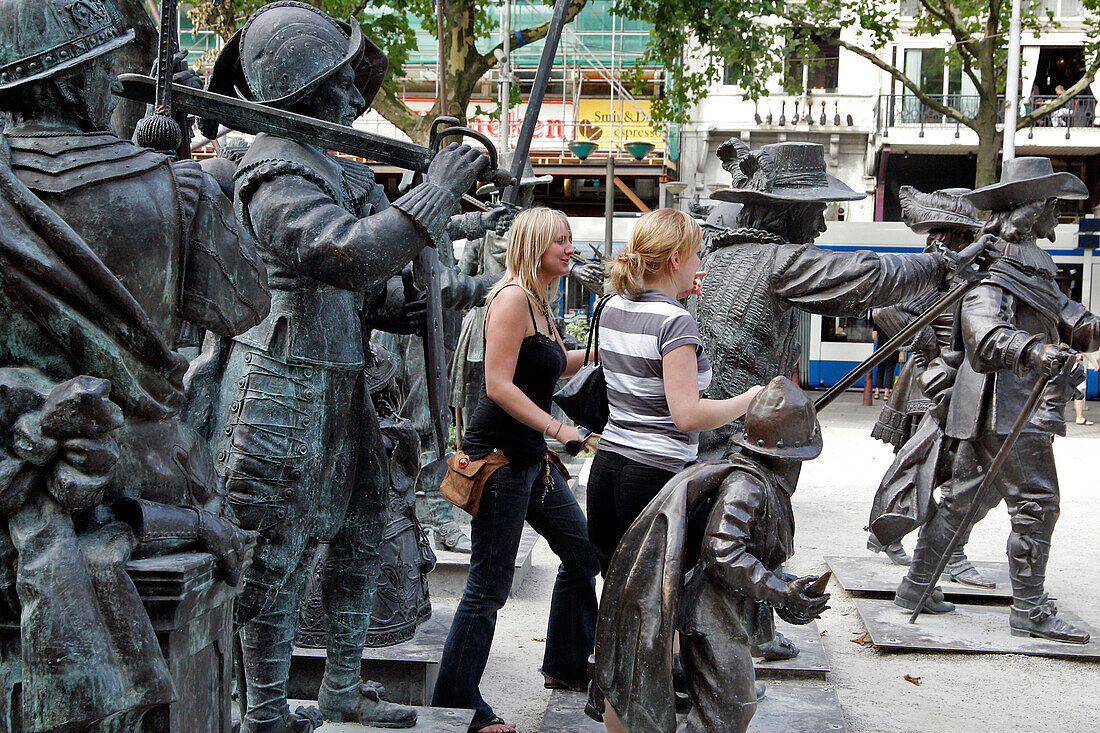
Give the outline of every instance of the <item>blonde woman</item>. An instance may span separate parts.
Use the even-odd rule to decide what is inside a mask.
[[[605,575],[618,543],[634,519],[671,477],[698,458],[698,432],[718,428],[742,416],[759,386],[730,399],[712,400],[700,397],[711,381],[711,366],[701,344],[697,323],[678,300],[698,291],[704,272],[699,272],[700,225],[687,213],[663,208],[640,217],[628,244],[611,265],[611,285],[616,294],[606,303],[599,322],[599,342],[611,413],[592,464],[587,491],[588,532]]]
[[[586,663],[592,650],[596,615],[595,576],[599,568],[586,532],[585,518],[562,473],[548,460],[546,437],[588,444],[573,426],[564,425],[548,414],[557,379],[577,372],[583,360],[583,350],[566,351],[550,313],[547,296],[551,285],[568,273],[573,250],[568,220],[562,212],[540,207],[521,212],[511,226],[505,277],[490,293],[485,323],[485,389],[469,422],[460,447],[473,462],[497,451],[508,460],[486,482],[472,527],[472,553],[468,581],[448,635],[433,698],[434,706],[475,709],[471,732],[508,733],[516,729],[497,716],[478,690],[493,638],[496,615],[507,599],[524,521],[542,535],[561,560],[550,610],[542,669],[547,688],[585,689],[587,681]]]

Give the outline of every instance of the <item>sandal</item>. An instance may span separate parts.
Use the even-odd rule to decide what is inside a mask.
[[[493,716],[480,722],[471,723],[468,729],[468,733],[480,733],[493,726],[501,726],[510,727],[511,731],[515,732],[515,726],[511,724],[506,723],[506,721],[497,715]]]
[[[1092,421],[1087,419],[1080,420],[1075,420],[1076,424],[1086,426],[1090,426],[1096,424]]]

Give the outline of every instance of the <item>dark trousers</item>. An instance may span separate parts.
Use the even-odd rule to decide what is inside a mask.
[[[545,487],[546,461],[518,471],[506,465],[498,469],[486,483],[478,512],[472,523],[472,551],[469,577],[446,642],[433,697],[432,706],[475,709],[474,723],[487,720],[494,714],[477,689],[486,665],[495,629],[497,611],[504,606],[511,586],[524,520],[543,536],[561,560],[551,601],[542,673],[573,686],[587,681],[587,660],[593,649],[597,606],[594,581],[599,565],[586,535],[584,515],[561,473],[551,467],[552,487]]]
[[[875,368],[873,379],[873,387],[876,389],[892,389],[894,382],[896,368],[899,362],[899,354],[896,349],[887,359]]]
[[[653,498],[676,473],[647,465],[606,450],[598,450],[591,466],[587,491],[588,536],[596,552],[602,575],[606,576],[613,554],[626,531]]]

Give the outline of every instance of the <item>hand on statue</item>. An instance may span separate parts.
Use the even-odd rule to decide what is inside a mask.
[[[405,329],[401,333],[411,334],[423,337],[426,329],[427,307],[426,299],[421,298],[413,301],[407,301],[402,305],[401,322]]]
[[[804,590],[818,579],[818,576],[804,576],[787,581],[787,587],[782,605],[778,610],[780,617],[789,623],[800,625],[810,623],[828,608],[829,593],[825,593],[820,596],[807,596]]]
[[[980,258],[980,264],[987,266],[1001,255],[995,246],[996,238],[990,234],[985,234],[978,240],[957,253],[955,272],[963,271]]]
[[[1029,350],[1028,362],[1032,369],[1042,377],[1052,378],[1058,375],[1064,368],[1067,362],[1073,360],[1076,352],[1066,345],[1035,344]]]
[[[602,262],[580,262],[574,261],[570,270],[570,276],[587,290],[597,295],[603,295],[603,287],[606,275]]]
[[[481,214],[481,223],[486,230],[493,230],[497,235],[502,236],[506,234],[519,210],[515,207],[508,205],[501,205],[495,207],[488,211]]]
[[[221,576],[231,586],[236,586],[246,565],[252,540],[257,537],[257,533],[242,529],[223,518],[217,516],[203,510],[198,510],[200,518],[198,543],[217,558]]]
[[[174,58],[175,66],[175,70],[173,76],[173,83],[191,87],[197,89],[202,89],[204,85],[203,81],[196,71],[189,67],[186,60],[188,55],[188,51],[182,50],[176,53]]]
[[[427,180],[449,191],[457,198],[467,191],[489,164],[488,156],[465,144],[451,143],[438,152],[431,162],[426,175]]]

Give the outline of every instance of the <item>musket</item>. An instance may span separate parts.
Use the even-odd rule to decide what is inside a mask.
[[[555,0],[555,8],[545,38],[539,65],[533,83],[523,124],[515,145],[511,162],[511,174],[515,182],[505,190],[503,201],[508,204],[517,204],[520,193],[520,181],[528,158],[536,124],[538,120],[553,64],[571,0]],[[506,119],[502,124],[509,124]]]
[[[1051,377],[1043,376],[1037,380],[1010,431],[1004,440],[988,469],[983,475],[973,501],[938,560],[935,568],[909,620],[910,624],[915,623],[925,602],[931,597],[938,581],[965,533],[973,522],[979,510],[984,504],[986,494],[992,489],[993,481],[1002,467],[1023,429],[1029,421]],[[1074,363],[1070,360],[1063,365],[1063,371]]]
[[[871,355],[839,380],[814,402],[815,408],[819,413],[855,382],[890,357],[893,352],[910,341],[918,332],[960,301],[967,292],[982,280],[968,274],[968,279],[956,284],[929,307],[926,311],[878,348]]]

